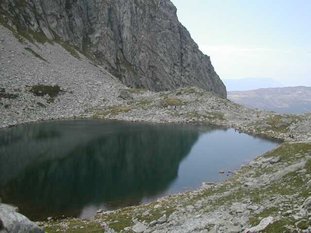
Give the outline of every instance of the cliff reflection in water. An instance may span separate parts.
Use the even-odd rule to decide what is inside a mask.
[[[185,127],[133,124],[110,122],[106,123],[93,121],[56,122],[26,125],[0,131],[0,195],[5,203],[13,203],[20,207],[21,212],[35,220],[44,219],[49,216],[79,216],[83,208],[90,205],[104,205],[109,208],[116,208],[140,203],[143,198],[150,197],[164,191],[177,176],[180,162],[190,151],[199,136],[199,128],[191,127]]]

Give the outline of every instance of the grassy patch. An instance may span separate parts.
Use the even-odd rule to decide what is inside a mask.
[[[61,89],[60,86],[56,85],[55,86],[43,85],[34,85],[36,86],[32,86],[30,90],[28,90],[36,96],[40,96],[40,97],[48,95],[50,98],[49,102],[53,102],[56,97],[61,93]]]
[[[272,115],[274,116],[270,116],[266,121],[267,124],[269,125],[268,130],[271,130],[275,132],[284,133],[288,132],[288,130],[289,126],[299,120],[299,117],[297,116],[290,116]]]
[[[22,36],[28,40],[33,43],[36,42],[43,44],[47,43],[51,43],[52,45],[52,41],[47,38],[44,33],[40,31],[41,32],[36,32],[29,29],[27,30],[22,30],[18,31],[18,34]]]
[[[124,228],[130,227],[134,225],[133,218],[134,218],[141,222],[149,224],[153,221],[157,220],[165,214],[167,218],[175,211],[175,207],[171,205],[166,205],[162,203],[161,207],[158,208],[156,207],[157,203],[152,203],[147,205],[134,207],[128,207],[123,209],[108,213],[104,213],[96,217],[95,221],[106,222],[109,227],[117,232],[120,232],[124,230]]]
[[[249,221],[249,223],[253,226],[255,226],[259,224],[262,219],[270,216],[274,216],[278,211],[279,209],[275,207],[271,207],[273,208],[265,209],[264,211],[257,215],[251,217]]]
[[[309,159],[306,164],[305,167],[306,171],[307,169],[307,174],[311,174],[311,159]]]
[[[87,232],[94,233],[103,233],[104,229],[98,223],[86,221],[82,221],[78,219],[68,219],[63,222],[64,221],[56,222],[58,221],[51,223],[47,224],[47,225],[44,230],[48,233],[64,232],[69,233],[83,233]]]
[[[139,221],[143,222],[147,222],[149,225],[152,221],[156,221],[157,220],[165,214],[167,218],[175,211],[175,208],[172,206],[166,205],[168,206],[164,206],[161,208],[155,208],[155,204],[151,204],[148,206],[149,212],[147,215],[144,215],[140,214],[140,216],[138,216]]]
[[[133,109],[129,106],[112,106],[114,107],[110,107],[103,111],[97,111],[94,115],[93,117],[96,118],[100,119],[104,119],[108,117],[113,117],[118,115],[122,113],[126,113],[132,110]]]
[[[308,229],[309,226],[311,226],[311,220],[304,219],[302,220],[297,223],[297,227],[302,230],[304,230]]]
[[[306,153],[310,153],[311,151],[311,144],[303,143],[293,143],[295,144],[288,143],[284,143],[279,147],[271,152],[266,154],[265,157],[269,158],[270,157],[280,157],[281,162],[284,161],[291,162],[302,156]]]
[[[110,228],[111,228],[117,232],[124,230],[124,228],[131,226],[133,224],[132,219],[131,213],[129,211],[125,210],[126,211],[116,211],[108,215],[105,215],[105,214],[100,217],[100,221],[103,221],[108,224]]]
[[[282,219],[275,222],[269,225],[263,232],[264,233],[291,233],[293,232],[292,228],[294,227],[294,223],[293,220],[288,218],[289,219]]]
[[[13,34],[21,43],[25,43],[26,40],[34,44],[36,42],[43,44],[47,42],[52,43],[45,35],[42,31],[36,32],[32,30],[28,29],[26,29],[20,26],[19,22],[17,22],[15,18],[12,18],[10,17],[12,21],[15,26],[15,28],[11,27],[8,23],[8,18],[5,17],[5,12],[0,11],[0,24],[10,30]],[[21,0],[21,4],[23,4],[22,2]]]
[[[26,47],[25,50],[29,52],[35,56],[36,57],[45,62],[49,62],[45,59],[40,55],[30,48],[28,47]]]
[[[135,106],[139,108],[141,108],[145,110],[146,110],[151,107],[154,101],[149,99],[144,99],[140,100],[139,102],[137,102]]]
[[[170,97],[165,98],[163,101],[162,99],[161,106],[163,107],[176,106],[180,106],[184,104],[181,99]]]

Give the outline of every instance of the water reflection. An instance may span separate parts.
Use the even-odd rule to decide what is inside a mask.
[[[13,203],[20,207],[22,213],[36,220],[43,219],[49,216],[79,216],[84,207],[103,206],[110,208],[139,204],[143,198],[157,195],[165,191],[176,178],[181,160],[188,155],[193,145],[199,137],[199,129],[194,127],[185,127],[132,124],[118,123],[114,122],[104,123],[93,121],[60,122],[26,125],[0,131],[0,194],[4,202]]]
[[[24,125],[0,131],[0,196],[4,202],[13,204],[18,206],[22,213],[34,220],[42,220],[50,216],[57,217],[65,216],[88,217],[94,215],[99,208],[110,209],[139,204],[165,195],[199,187],[203,181],[221,181],[227,177],[218,173],[222,170],[234,170],[242,164],[267,151],[274,148],[277,144],[269,141],[238,133],[233,130],[216,129],[197,126],[134,124],[118,122],[86,121],[64,121]]]

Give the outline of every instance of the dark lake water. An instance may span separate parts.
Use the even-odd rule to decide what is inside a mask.
[[[21,212],[33,220],[42,220],[50,216],[55,217],[70,216],[86,218],[93,216],[98,209],[113,209],[147,202],[166,195],[200,187],[203,182],[218,182],[227,178],[227,173],[221,175],[219,171],[231,171],[236,169],[258,156],[276,147],[278,143],[239,133],[232,129],[226,130],[203,126],[136,124],[132,123],[96,121],[63,121],[22,125],[8,129],[0,130],[0,196],[3,202],[18,206]]]

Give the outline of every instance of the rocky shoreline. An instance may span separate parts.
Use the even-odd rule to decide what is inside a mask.
[[[132,121],[144,121],[158,123],[215,124],[223,127],[232,128],[254,135],[277,139],[283,142],[279,148],[260,157],[236,172],[228,181],[218,184],[205,184],[198,190],[161,199],[151,204],[127,208],[109,212],[101,212],[92,220],[69,219],[50,221],[38,223],[47,232],[174,232],[297,232],[310,232],[311,211],[310,213],[311,179],[311,148],[310,131],[311,121],[310,115],[298,116],[277,114],[248,109],[213,95],[197,88],[184,88],[174,91],[155,93],[143,90],[127,89],[122,89],[119,94],[121,104],[108,106],[98,106],[74,117]]]
[[[151,204],[134,207],[130,207],[114,211],[106,212],[99,211],[96,217],[92,220],[69,219],[58,221],[52,220],[39,224],[49,232],[84,232],[88,231],[99,232],[221,232],[310,232],[310,204],[311,184],[310,180],[311,164],[311,145],[304,143],[284,143],[278,148],[258,158],[249,164],[244,166],[225,182],[218,184],[205,184],[199,190],[163,198]]]

